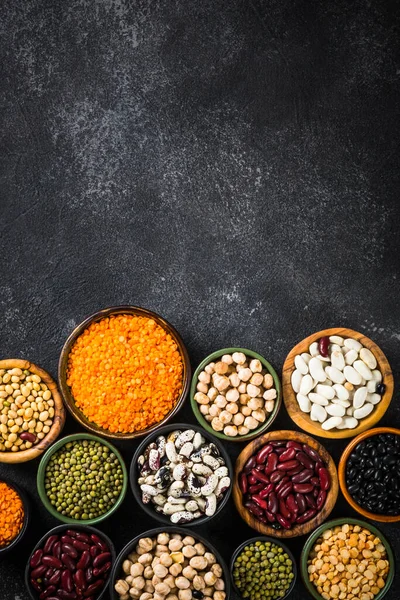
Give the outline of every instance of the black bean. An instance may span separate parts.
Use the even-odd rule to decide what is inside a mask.
[[[376,387],[376,393],[383,395],[384,394],[386,389],[386,385],[383,383],[378,383]]]

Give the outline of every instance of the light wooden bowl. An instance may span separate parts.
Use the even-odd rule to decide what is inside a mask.
[[[57,438],[61,432],[65,422],[66,414],[62,399],[56,384],[50,375],[45,371],[33,363],[26,360],[18,359],[8,359],[4,360],[0,360],[0,369],[6,369],[19,368],[23,370],[28,370],[38,375],[51,391],[54,402],[54,408],[55,412],[50,430],[45,437],[29,449],[17,452],[0,452],[0,462],[12,464],[26,462],[36,458],[49,448],[49,447]]]
[[[352,508],[364,517],[375,521],[384,522],[396,522],[400,521],[400,515],[392,516],[372,513],[358,505],[348,491],[346,480],[346,467],[348,458],[359,443],[369,437],[381,434],[387,434],[391,433],[396,435],[400,435],[400,429],[388,427],[381,427],[379,428],[375,428],[362,433],[352,440],[345,449],[340,459],[338,470],[339,482],[340,488],[345,498]]]
[[[284,362],[282,376],[283,398],[288,414],[299,427],[311,434],[321,437],[338,439],[343,438],[353,437],[372,427],[382,418],[389,406],[393,393],[394,385],[392,372],[388,360],[382,351],[371,339],[356,331],[346,328],[331,328],[314,333],[297,344],[289,353]],[[378,363],[378,367],[382,374],[382,382],[386,385],[386,389],[380,401],[370,415],[360,421],[359,425],[355,429],[335,430],[325,431],[318,422],[311,421],[310,415],[301,411],[291,384],[291,375],[295,368],[294,363],[295,356],[308,351],[310,344],[318,340],[322,337],[336,335],[356,339],[373,353]]]
[[[250,442],[242,451],[238,457],[235,467],[235,474],[233,486],[233,496],[236,507],[240,515],[249,526],[264,535],[282,538],[288,538],[308,534],[323,523],[331,512],[336,502],[339,488],[337,470],[334,462],[332,458],[325,448],[317,441],[311,437],[301,432],[285,430],[269,432]],[[262,523],[243,506],[243,496],[239,486],[239,476],[247,460],[252,456],[263,446],[273,440],[292,440],[307,444],[318,452],[325,464],[330,476],[331,485],[328,491],[325,503],[319,513],[309,521],[303,524],[295,525],[291,530],[281,529],[278,530],[269,525]]]

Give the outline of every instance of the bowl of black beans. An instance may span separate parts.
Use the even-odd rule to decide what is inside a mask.
[[[359,513],[365,517],[382,522],[391,522],[400,521],[400,474],[398,465],[400,464],[400,429],[381,427],[364,432],[352,440],[346,448],[340,461],[338,471],[340,488],[348,503]]]

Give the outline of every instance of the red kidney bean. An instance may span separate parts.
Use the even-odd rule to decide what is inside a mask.
[[[57,585],[60,579],[61,575],[61,571],[58,569],[56,569],[52,575],[49,580],[49,583],[53,585]]]
[[[313,477],[314,471],[311,469],[304,469],[299,473],[293,476],[292,478],[292,482],[295,483],[304,483],[308,481]]]
[[[307,505],[303,494],[299,493],[295,493],[295,499],[298,506],[299,512],[300,514],[304,513],[307,509]]]
[[[268,511],[274,514],[277,513],[278,509],[278,501],[277,496],[275,492],[271,492],[268,498],[268,506],[266,507]]]
[[[267,510],[266,509],[265,514],[266,516],[268,521],[271,523],[275,522],[275,515],[269,511]]]
[[[54,544],[53,548],[52,553],[55,558],[60,559],[61,555],[61,543],[62,542],[58,541]]]
[[[51,535],[46,541],[44,546],[43,549],[43,553],[46,554],[50,554],[52,551],[53,546],[58,540],[58,535]]]
[[[33,433],[27,432],[22,432],[19,437],[24,441],[27,441],[33,443],[31,444],[35,443],[36,439],[36,437]]]
[[[279,456],[285,452],[286,452],[286,448],[285,447],[281,447],[279,448],[275,448],[274,450],[278,455]]]
[[[263,483],[258,483],[260,484],[253,485],[249,487],[248,491],[250,495],[256,494],[265,487],[265,484]]]
[[[316,500],[317,509],[320,510],[324,504],[326,499],[327,493],[326,491],[322,490],[320,490]]]
[[[33,554],[31,557],[30,562],[30,566],[33,568],[37,567],[41,562],[41,559],[43,555],[43,550],[41,549],[37,549]]]
[[[242,472],[239,477],[239,487],[242,493],[242,494],[246,494],[248,489],[248,485],[246,473]]]
[[[254,516],[258,517],[263,516],[263,510],[253,502],[251,501],[247,501],[244,505]]]
[[[85,576],[83,569],[79,569],[74,573],[73,578],[77,588],[79,588],[83,590],[87,588],[87,584]]]
[[[36,591],[41,592],[43,588],[42,587],[35,579],[31,576],[30,582],[32,586]]]
[[[291,492],[293,488],[293,484],[289,481],[281,488],[280,489],[277,493],[278,498],[284,498]]]
[[[300,472],[304,469],[304,467],[300,462],[297,468],[291,469],[285,473],[290,477],[292,477]]]
[[[106,573],[111,567],[111,562],[106,562],[102,567],[93,569],[93,573],[94,577],[97,577],[101,575]]]
[[[292,525],[290,521],[282,516],[282,515],[278,513],[276,516],[276,519],[280,525],[286,529],[290,529]]]
[[[329,345],[330,341],[328,336],[323,336],[325,337],[320,338],[318,342],[318,349],[320,354],[324,357],[328,357],[329,353]]]
[[[284,500],[285,499],[280,499],[279,502],[279,513],[285,518],[289,520],[291,520],[291,513],[286,504]]]
[[[52,567],[56,569],[58,569],[62,568],[62,564],[60,560],[57,558],[53,556],[43,556],[42,559],[42,564],[47,566],[45,567]]]
[[[273,452],[268,455],[266,467],[264,472],[268,475],[275,471],[278,463],[278,455],[274,452]]]
[[[295,459],[288,461],[281,463],[280,462],[277,466],[277,469],[287,471],[291,469],[293,469],[299,465],[299,462]]]
[[[67,590],[65,591],[72,592],[74,588],[74,586],[72,577],[72,573],[68,569],[64,569],[61,574],[61,585],[62,589]]]
[[[290,481],[289,477],[285,475],[277,485],[276,484],[275,491],[278,492],[279,492],[282,487],[288,482]]]
[[[43,576],[47,570],[47,566],[42,564],[31,571],[31,578],[35,579],[39,578]]]
[[[72,545],[68,543],[64,543],[61,547],[62,551],[68,554],[72,558],[76,558],[78,557],[78,553],[76,549]]]
[[[256,495],[255,494],[252,498],[253,502],[255,502],[258,506],[264,510],[267,509],[267,502],[263,499]],[[99,565],[95,565],[95,561],[103,555],[99,555],[94,561],[93,564],[94,567],[101,566]]]
[[[256,465],[256,456],[251,456],[247,461],[244,466],[244,472],[250,472]]]
[[[51,568],[48,568],[45,574],[45,579],[49,579],[52,575],[54,571],[54,568],[50,567]]]
[[[61,541],[62,543],[66,543],[72,545],[74,540],[74,538],[69,535],[63,534],[65,535],[61,536]]]
[[[328,470],[323,467],[318,470],[318,474],[320,482],[320,486],[323,491],[327,491],[329,489],[330,483],[330,479]]]
[[[300,524],[304,523],[309,520],[317,514],[317,510],[315,509],[311,509],[311,508],[306,511],[300,516],[297,517],[296,522],[298,524]]]
[[[90,552],[88,551],[84,551],[81,556],[77,564],[77,569],[84,569],[90,565],[91,559]]]
[[[256,456],[256,463],[259,464],[265,464],[268,455],[272,452],[273,448],[272,444],[267,444],[259,450]]]
[[[255,475],[250,474],[247,478],[248,482],[249,485],[253,485],[257,483],[257,479],[253,476]]]
[[[43,600],[52,594],[56,591],[56,587],[55,585],[51,585],[45,589],[39,596],[40,600]]]
[[[78,540],[89,544],[90,546],[90,540],[89,536],[84,533],[80,532],[76,532],[75,535],[76,539],[78,539]]]
[[[315,487],[312,493],[314,498],[316,498],[318,496],[320,489],[319,487]]]
[[[78,597],[77,593],[75,591],[69,592],[65,591],[67,590],[58,589],[57,592],[57,600],[61,598],[63,600],[76,600]]]
[[[314,463],[310,458],[309,456],[302,452],[299,452],[296,457],[299,462],[304,465],[304,467],[308,468],[309,469],[314,469]]]
[[[319,469],[324,467],[324,463],[320,460],[316,462],[314,468],[314,469],[317,474]]]
[[[87,583],[91,583],[93,579],[93,569],[90,565],[86,570],[85,572],[85,576]]]
[[[317,508],[316,502],[312,494],[309,493],[304,495],[306,502],[307,506],[311,508]]]
[[[276,483],[282,479],[285,475],[286,474],[282,471],[275,471],[271,474],[270,478],[270,482],[272,483]]]
[[[91,534],[90,539],[104,551],[102,552],[107,552],[108,550],[108,548],[104,541],[101,539],[95,534]]]
[[[269,483],[264,489],[259,492],[259,497],[263,499],[267,497],[275,487],[273,483]]]
[[[308,481],[311,483],[315,486],[319,486],[320,485],[319,478],[315,476],[313,477]]]
[[[313,491],[314,487],[313,485],[308,483],[303,483],[305,484],[294,484],[293,487],[295,491],[300,493],[305,494]]]
[[[270,481],[266,474],[263,473],[254,469],[252,470],[252,474],[257,480],[262,482],[268,484]]]
[[[296,502],[295,498],[293,494],[289,494],[286,498],[286,504],[288,508],[292,513],[296,514],[299,512],[299,508]]]
[[[90,547],[90,555],[93,557],[97,556],[101,551],[101,550],[98,546],[94,545]]]
[[[64,553],[62,553],[61,556],[61,560],[64,564],[69,570],[74,571],[76,567],[76,563],[75,562],[68,554]],[[62,566],[62,565],[63,564],[59,565]]]
[[[78,534],[78,532],[74,530],[68,529],[66,532],[67,535],[73,538],[76,538]]]
[[[287,442],[287,448],[294,448],[297,450],[301,451],[302,449],[302,444],[299,443],[291,440]]]
[[[74,539],[72,543],[73,547],[78,550],[82,552],[86,550],[89,550],[90,548],[89,544],[82,542],[79,540]]]
[[[282,462],[290,460],[294,458],[296,454],[296,450],[293,448],[288,448],[281,454],[280,455],[279,459],[281,463]]]
[[[303,444],[303,449],[306,454],[315,462],[319,462],[320,461],[320,457],[318,453],[312,448],[306,444]]]
[[[272,446],[277,447],[287,446],[286,445],[286,441],[283,441],[276,440],[269,442]]]
[[[93,595],[98,592],[102,589],[104,585],[104,581],[103,579],[99,579],[99,580],[91,584],[84,593],[84,597],[87,598],[92,595]]]

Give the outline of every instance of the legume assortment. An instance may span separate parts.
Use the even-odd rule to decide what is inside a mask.
[[[245,435],[263,424],[274,409],[277,396],[272,375],[264,368],[260,360],[249,357],[242,352],[236,352],[230,354],[223,355],[219,361],[209,363],[199,375],[194,400],[200,405],[199,409],[201,413],[215,431],[222,431],[226,436],[233,437]]]
[[[173,408],[181,393],[183,381],[183,363],[177,344],[170,334],[152,319],[146,317],[121,314],[108,317],[93,323],[79,336],[72,348],[68,360],[67,381],[77,407],[81,409],[87,418],[106,430],[123,433],[141,431],[161,421]]]
[[[223,570],[216,557],[203,543],[196,541],[195,537],[182,535],[178,533],[171,534],[164,532],[154,538],[146,537],[140,539],[133,552],[128,555],[122,564],[122,572],[114,587],[121,600],[128,600],[133,597],[142,600],[187,600],[209,598],[216,600],[225,600],[226,596]]]
[[[231,483],[227,466],[216,445],[212,442],[207,443],[204,437],[193,429],[189,428],[185,430],[173,430],[167,437],[159,436],[155,442],[148,445],[143,455],[139,456],[138,463],[140,475],[138,480],[142,493],[142,500],[144,504],[153,503],[156,511],[169,516],[172,523],[186,523],[203,516],[212,516],[216,512],[218,504]]]
[[[276,600],[285,596],[291,586],[294,576],[292,560],[284,549],[277,543],[273,543],[269,541],[256,541],[245,546],[235,560],[233,567],[233,578],[234,582],[241,594],[242,598],[252,600]]]
[[[51,456],[46,467],[44,482],[46,493],[50,502],[57,511],[64,515],[74,519],[83,520],[93,519],[102,515],[110,510],[120,496],[123,485],[123,472],[119,460],[109,447],[95,440],[77,440],[68,442]]]
[[[0,549],[10,545],[20,532],[23,525],[24,517],[24,509],[22,500],[16,490],[5,482],[0,481]]]
[[[367,529],[363,529],[359,525],[345,524],[326,531],[319,537],[309,555],[308,566],[309,579],[313,584],[324,600],[372,600],[383,589],[389,570],[389,562],[387,558],[386,550],[380,539]]]
[[[16,452],[28,449],[39,442],[50,431],[55,413],[52,392],[42,380],[40,376],[29,371],[18,368],[0,369],[0,451],[5,452],[9,451]]]

